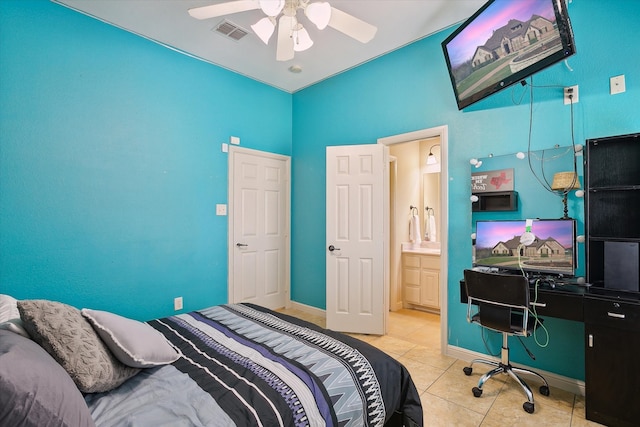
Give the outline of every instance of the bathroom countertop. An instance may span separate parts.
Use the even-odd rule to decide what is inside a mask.
[[[402,253],[409,253],[427,255],[441,256],[441,251],[439,243],[434,245],[432,242],[428,242],[426,247],[421,245],[416,245],[412,243],[402,243]]]

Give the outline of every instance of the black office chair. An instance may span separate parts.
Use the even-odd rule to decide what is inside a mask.
[[[549,396],[549,387],[547,381],[539,374],[531,370],[514,367],[509,363],[509,354],[508,339],[510,335],[527,337],[532,334],[537,324],[536,319],[529,315],[529,283],[525,277],[518,275],[499,274],[465,270],[464,276],[468,298],[467,320],[472,323],[476,323],[485,328],[502,333],[503,339],[500,362],[486,359],[475,359],[463,371],[467,376],[471,375],[473,363],[483,363],[496,367],[479,378],[478,386],[472,389],[474,396],[479,398],[482,394],[482,387],[487,380],[496,375],[502,373],[507,374],[519,383],[527,397],[528,401],[523,404],[524,410],[529,413],[534,413],[534,401],[532,392],[528,385],[517,374],[528,374],[539,378],[543,383],[539,390],[542,395]]]

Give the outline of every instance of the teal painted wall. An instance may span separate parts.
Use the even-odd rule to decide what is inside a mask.
[[[471,266],[470,158],[526,150],[529,118],[529,95],[520,87],[508,89],[461,112],[456,107],[439,45],[451,28],[292,95],[169,50],[148,41],[43,0],[3,0],[0,9],[0,290],[20,298],[51,298],[81,307],[102,308],[143,320],[173,313],[172,297],[183,295],[186,311],[227,301],[227,218],[214,216],[216,203],[227,203],[227,158],[219,146],[232,135],[240,136],[244,146],[292,156],[292,300],[320,308],[325,308],[325,147],[329,145],[375,143],[378,138],[446,124],[449,128],[449,343],[476,351],[485,351],[477,329],[466,323],[457,285],[464,268]],[[576,140],[640,131],[640,45],[634,17],[640,16],[640,1],[579,0],[569,5],[579,53],[568,60],[573,72],[561,63],[534,76],[534,85],[580,85],[580,102],[575,106]],[[582,324],[548,318],[552,341],[545,350],[534,349],[538,360],[532,363],[514,346],[515,360],[575,378],[583,378]],[[532,150],[570,143],[569,108],[562,104],[560,89],[536,88]],[[626,74],[627,93],[609,96],[609,77]],[[616,23],[610,31],[603,22]],[[523,97],[520,106],[511,101]]]
[[[377,138],[448,124],[449,134],[449,195],[448,340],[450,344],[485,353],[478,327],[466,323],[464,305],[459,303],[459,283],[463,270],[471,266],[470,158],[527,151],[530,95],[522,86],[507,89],[462,111],[457,111],[440,44],[452,32],[450,28],[295,94],[293,98],[293,185],[292,298],[302,303],[325,308],[325,147],[331,145],[376,143]],[[534,75],[534,86],[579,86],[579,102],[575,106],[575,140],[583,145],[586,138],[640,132],[640,37],[635,20],[640,14],[640,2],[623,0],[604,2],[597,0],[579,0],[569,4],[578,53],[568,60],[571,70],[563,62]],[[546,319],[551,341],[546,348],[538,348],[530,338],[528,344],[538,358],[535,362],[529,359],[517,343],[513,346],[512,357],[516,361],[578,379],[584,379],[583,324],[576,322]],[[570,107],[563,105],[561,88],[534,88],[532,149],[537,150],[571,144]],[[627,92],[613,96],[609,95],[609,77],[626,74]],[[552,218],[558,216],[558,204],[552,204],[547,214]],[[518,106],[513,99],[522,100]]]
[[[214,215],[216,203],[227,203],[227,154],[220,151],[231,135],[241,137],[242,146],[291,155],[292,95],[176,52],[48,1],[2,0],[0,6],[0,291],[21,298],[47,298],[78,306],[109,310],[141,320],[173,314],[173,297],[183,296],[185,311],[227,302],[227,217]]]

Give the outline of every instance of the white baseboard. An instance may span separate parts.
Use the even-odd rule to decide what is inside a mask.
[[[526,365],[514,364],[514,366],[533,370],[537,372],[546,379],[550,386],[555,387],[578,395],[585,396],[585,382],[579,380],[563,376],[550,372],[531,367]],[[445,352],[446,355],[452,357],[469,362],[474,359],[479,358],[491,358],[485,354],[472,351],[459,347],[448,345]]]
[[[308,305],[293,301],[290,301],[290,307],[297,310],[310,314],[317,316],[324,317],[326,317],[326,312],[325,310],[314,307]]]

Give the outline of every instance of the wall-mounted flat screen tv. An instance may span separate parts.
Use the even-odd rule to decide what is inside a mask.
[[[574,39],[565,0],[490,0],[486,4],[442,42],[443,51],[459,109],[463,108],[520,81],[541,70],[567,58],[575,53]]]
[[[525,230],[526,220],[477,220],[476,225],[475,254],[474,266],[480,266],[505,270],[523,271],[532,275],[545,273],[553,275],[570,277],[574,276],[576,267],[576,222],[572,219],[565,220],[561,219],[555,220],[537,219],[532,222],[531,231],[535,237],[534,241],[527,245],[520,244],[520,239]]]

